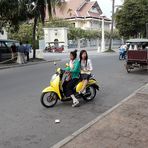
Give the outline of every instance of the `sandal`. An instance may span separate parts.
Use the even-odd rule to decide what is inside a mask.
[[[72,107],[79,107],[80,105],[78,100],[76,103],[75,101],[72,105]]]

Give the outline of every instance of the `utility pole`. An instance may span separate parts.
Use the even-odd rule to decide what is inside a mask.
[[[109,49],[108,48],[109,52],[112,48],[112,37],[113,33],[114,21],[114,10],[115,4],[115,0],[112,0],[112,18],[111,29],[110,36]]]
[[[102,32],[101,30],[102,34],[101,47],[101,52],[104,52],[105,50],[105,41],[104,28],[104,22],[105,16],[102,15]]]
[[[148,40],[148,23],[146,23],[146,37]]]

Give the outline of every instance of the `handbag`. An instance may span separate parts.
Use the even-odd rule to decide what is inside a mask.
[[[72,78],[71,72],[67,71],[66,73],[65,71],[65,81],[70,81]]]

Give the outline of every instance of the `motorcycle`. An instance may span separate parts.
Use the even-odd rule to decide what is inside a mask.
[[[119,60],[123,60],[126,59],[126,55],[127,57],[126,52],[125,50],[124,52],[120,52],[119,55]]]
[[[123,46],[119,47],[119,60],[123,60],[126,59],[127,54],[126,53],[127,47],[122,45]]]
[[[55,74],[51,77],[50,86],[46,87],[42,92],[41,97],[41,103],[44,107],[49,108],[54,107],[56,104],[58,100],[63,101],[61,102],[70,101],[73,99],[70,97],[66,97],[63,91],[63,84],[65,80],[64,73],[65,75],[65,70],[61,69],[62,68],[57,68],[57,70]],[[83,85],[83,83],[81,79],[80,78],[74,89],[74,95],[78,98],[82,98],[86,101],[88,102],[93,100],[95,98],[96,94],[96,90],[100,91],[99,90],[99,86],[97,85],[97,81],[95,79],[93,75],[90,78],[88,83],[86,87],[86,93],[82,94],[79,94],[79,92],[81,89]]]

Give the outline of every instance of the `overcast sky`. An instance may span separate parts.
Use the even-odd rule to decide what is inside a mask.
[[[97,0],[99,5],[101,8],[104,14],[105,15],[110,18],[111,17],[112,5],[112,0]],[[121,5],[123,0],[115,0],[115,5]],[[91,0],[93,1],[95,0]]]

